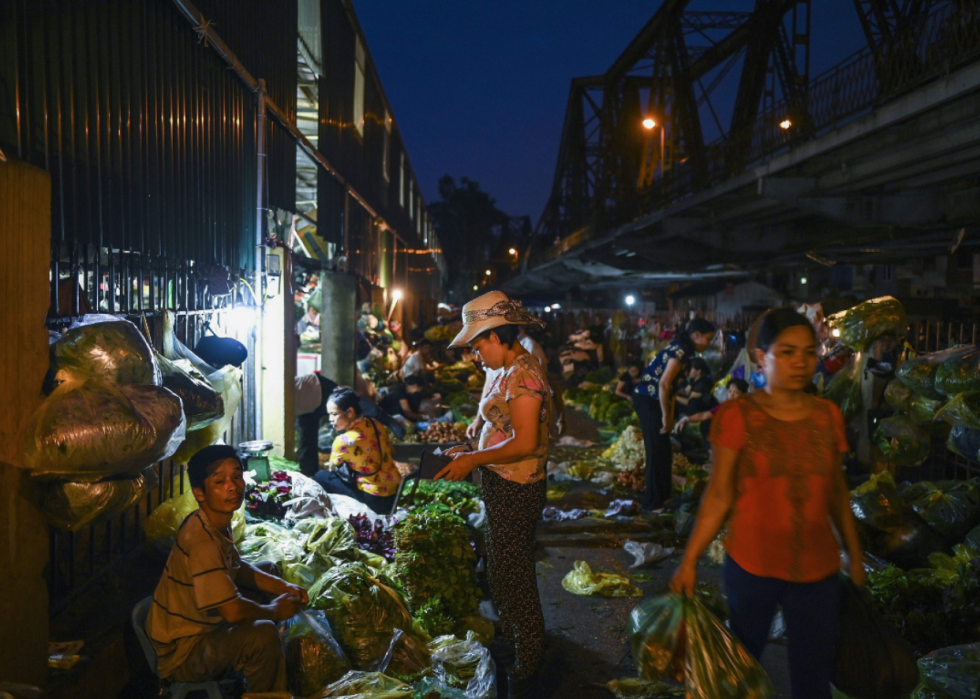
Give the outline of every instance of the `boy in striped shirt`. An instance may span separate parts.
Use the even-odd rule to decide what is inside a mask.
[[[234,670],[243,672],[250,693],[286,690],[286,664],[275,622],[286,620],[299,612],[308,600],[307,592],[242,560],[231,537],[231,518],[243,501],[245,487],[241,462],[233,446],[216,445],[205,448],[191,459],[187,472],[199,509],[184,520],[156,591],[145,629],[158,655],[158,675],[175,681],[198,682],[222,678]],[[268,604],[259,604],[242,596],[241,589],[255,590],[277,596]]]

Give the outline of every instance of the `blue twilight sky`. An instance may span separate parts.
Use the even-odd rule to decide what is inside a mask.
[[[570,81],[575,77],[604,73],[659,7],[661,0],[492,0],[353,0],[356,11],[427,202],[438,198],[437,181],[444,174],[474,178],[510,215],[529,215],[535,224],[550,194]],[[852,0],[813,0],[812,5],[811,78],[862,47],[864,39]],[[751,10],[755,0],[693,0],[689,10]],[[729,90],[718,93],[718,102],[727,102],[734,89],[737,70],[731,73]],[[711,127],[705,124],[706,138],[711,141]]]

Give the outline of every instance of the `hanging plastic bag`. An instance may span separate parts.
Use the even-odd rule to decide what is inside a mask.
[[[844,694],[865,699],[892,699],[906,695],[919,683],[919,672],[910,648],[904,640],[873,608],[870,597],[866,590],[861,590],[848,579],[843,579],[841,585],[840,636],[832,676],[833,685]]]
[[[649,681],[665,679],[680,682],[684,677],[686,627],[684,620],[684,596],[677,594],[664,594],[642,602],[631,611],[628,631],[634,662],[641,677]]]
[[[915,421],[921,424],[927,424],[931,423],[935,420],[937,412],[943,407],[946,399],[935,399],[919,394],[914,394],[910,402],[909,416]]]
[[[928,456],[930,445],[930,434],[920,426],[908,415],[900,414],[895,416],[881,420],[874,434],[874,441],[891,463],[898,466],[908,466],[919,462]]]
[[[942,420],[954,426],[960,426],[980,430],[980,391],[962,393],[955,396],[935,414],[935,420]]]
[[[176,338],[174,328],[176,317],[173,311],[168,310],[164,312],[162,343],[163,355],[172,362],[187,361],[202,375],[206,377],[216,372],[217,368],[205,362]]]
[[[78,322],[73,324],[52,347],[53,368],[59,381],[80,381],[91,378],[95,378],[118,384],[145,384],[162,385],[162,377],[149,344],[138,328],[131,322],[114,316],[94,314],[85,316]]]
[[[339,680],[350,671],[350,664],[336,640],[332,636],[329,624],[322,612],[314,611],[303,611],[280,625],[280,637],[287,664],[288,687],[293,694],[304,697],[312,696],[328,685]]]
[[[829,316],[828,320],[831,326],[840,330],[840,340],[848,347],[857,352],[863,351],[875,340],[884,335],[894,335],[903,338],[908,328],[906,313],[900,301],[890,296],[885,296],[863,302],[847,310]]]
[[[588,596],[597,595],[609,597],[642,597],[642,591],[631,584],[627,577],[610,573],[594,573],[588,563],[581,561],[575,561],[572,570],[562,579],[562,587],[573,594]]]
[[[899,381],[891,381],[885,388],[884,395],[886,402],[893,408],[898,411],[908,413],[911,407],[911,402],[914,394],[912,390]]]
[[[222,418],[197,430],[190,432],[173,457],[175,462],[181,464],[187,464],[194,455],[204,448],[217,442],[228,429],[232,420],[237,413],[242,396],[241,379],[242,371],[232,366],[226,366],[217,372],[208,376],[208,381],[220,395],[224,406],[224,414]]]
[[[496,668],[488,650],[470,632],[463,642],[452,636],[441,636],[429,643],[428,648],[431,653],[433,676],[422,679],[418,685],[420,697],[433,691],[445,699],[491,699],[496,697]]]
[[[938,392],[950,397],[963,392],[980,390],[980,349],[972,348],[965,351],[956,352],[939,364],[936,370],[934,386]]]
[[[925,481],[915,483],[901,491],[901,498],[932,527],[940,533],[951,543],[959,543],[975,522],[980,508],[980,485],[975,479],[971,481],[941,481],[936,483]]]
[[[24,431],[24,466],[38,479],[63,479],[89,483],[116,476],[137,476],[144,468],[173,454],[185,434],[185,421],[179,398],[167,389],[154,385],[117,385],[93,379],[82,382],[65,382],[47,397],[29,419]]]
[[[412,696],[413,688],[409,685],[380,673],[372,672],[350,671],[344,677],[325,688],[322,693],[318,695],[320,699],[399,699]]]
[[[935,383],[938,367],[944,362],[968,352],[970,348],[954,348],[917,357],[904,362],[896,371],[896,377],[904,384],[915,392],[932,397],[938,397],[943,395],[936,390]]]
[[[957,454],[973,461],[980,461],[980,430],[968,428],[960,425],[957,425],[952,427],[946,443],[947,449]]]
[[[927,688],[940,693],[942,697],[952,699],[975,699],[980,696],[980,642],[939,649],[919,659],[918,663],[923,685]]]
[[[128,478],[105,480],[91,483],[63,481],[45,484],[41,510],[48,523],[55,527],[71,531],[77,531],[87,526],[103,521],[126,511],[138,502],[157,485],[158,479],[155,466],[148,466],[137,478]]]
[[[224,412],[222,397],[203,377],[197,378],[161,354],[154,353],[162,375],[163,385],[181,399],[187,422],[188,432],[203,428],[221,418]]]
[[[861,355],[854,355],[846,365],[833,376],[824,389],[823,397],[834,402],[840,409],[845,420],[849,419],[859,413],[863,405],[861,383],[868,358]]]

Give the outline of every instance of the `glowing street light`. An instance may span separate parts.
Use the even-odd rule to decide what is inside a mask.
[[[808,280],[807,281],[807,277],[803,276],[802,278],[801,276],[800,282],[801,284],[806,285]]]
[[[635,302],[635,299],[633,295],[626,295],[625,300],[626,304],[631,307]]]
[[[478,285],[474,285],[473,288],[474,291],[478,291],[479,288]]]
[[[780,128],[784,130],[788,130],[792,125],[792,124],[791,120],[787,119],[783,119],[779,124]]]
[[[485,275],[487,276],[491,276],[492,273],[490,269],[488,269],[485,271]]]
[[[402,292],[399,288],[392,291],[392,303],[390,308],[386,319],[386,323],[390,323],[393,313],[398,302],[402,297]]]
[[[547,313],[551,311],[551,306],[547,306],[544,308],[544,312]]]
[[[551,307],[556,310],[561,308],[560,304],[558,303],[553,303]]]
[[[515,255],[517,254],[517,250],[515,248],[511,247],[508,251],[509,254],[511,255]]]
[[[646,117],[648,118],[643,119],[642,124],[645,129],[650,130],[654,129],[657,125],[655,120],[650,117]]]

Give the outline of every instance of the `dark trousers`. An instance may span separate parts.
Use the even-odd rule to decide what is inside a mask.
[[[633,407],[639,419],[646,453],[646,489],[641,505],[646,509],[656,509],[663,506],[664,502],[671,497],[672,471],[672,448],[669,434],[661,434],[663,416],[658,398],[634,393],[633,398]]]
[[[744,570],[731,558],[726,556],[723,572],[725,590],[731,615],[730,626],[733,633],[753,656],[759,659],[767,642],[770,626],[778,604],[782,606],[789,642],[789,663],[793,699],[831,699],[831,673],[839,634],[840,582],[836,574],[824,580],[810,583],[798,583],[756,576]]]
[[[396,496],[380,496],[369,494],[346,483],[334,471],[320,470],[314,476],[314,480],[321,485],[328,494],[338,494],[351,497],[366,505],[377,514],[390,514],[395,502]]]

